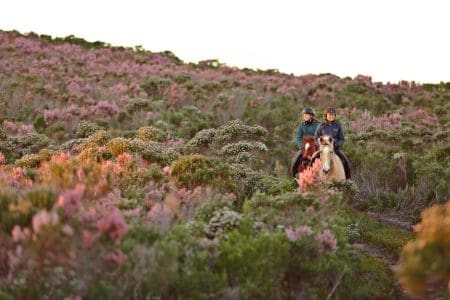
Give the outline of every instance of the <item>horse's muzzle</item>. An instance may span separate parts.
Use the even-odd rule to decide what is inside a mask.
[[[322,171],[326,174],[330,173],[329,172],[329,169],[322,169]]]

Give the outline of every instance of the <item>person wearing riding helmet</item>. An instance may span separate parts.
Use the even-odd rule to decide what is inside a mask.
[[[349,179],[351,178],[350,165],[348,159],[341,150],[341,148],[345,141],[344,132],[340,124],[335,121],[337,113],[334,107],[327,107],[324,112],[324,116],[325,122],[324,122],[317,126],[316,130],[314,135],[316,143],[319,147],[319,138],[324,135],[330,135],[333,139],[334,152],[339,156],[344,166],[346,178]]]
[[[295,154],[292,160],[291,167],[291,174],[295,177],[298,172],[299,166],[302,160],[303,137],[308,136],[314,137],[315,131],[320,122],[315,118],[315,110],[309,107],[305,107],[302,112],[302,117],[303,121],[298,128],[296,136],[296,139],[299,151]]]
[[[316,129],[319,124],[319,123],[315,117],[315,110],[309,107],[307,107],[302,110],[303,116],[303,121],[299,127],[297,131],[297,144],[299,149],[301,150],[303,146],[303,137],[306,136],[314,136]]]

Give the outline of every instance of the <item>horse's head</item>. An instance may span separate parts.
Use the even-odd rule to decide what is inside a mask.
[[[332,168],[334,151],[333,144],[333,138],[330,136],[326,135],[321,137],[320,136],[319,143],[320,159],[322,162],[322,171],[326,174],[328,174]]]
[[[307,137],[303,137],[303,141],[302,156],[305,158],[311,158],[314,153],[315,151],[316,153],[317,148],[314,141],[314,137],[309,137],[309,136]]]

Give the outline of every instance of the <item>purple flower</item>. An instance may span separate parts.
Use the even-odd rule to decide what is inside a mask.
[[[329,229],[323,231],[323,232],[316,235],[316,240],[320,242],[323,247],[326,247],[332,250],[332,252],[335,252],[337,249],[337,241],[334,235]]]
[[[294,242],[300,239],[304,236],[310,236],[314,233],[313,232],[310,226],[305,225],[301,225],[303,226],[300,226],[296,229],[291,228],[293,227],[286,227],[285,230],[286,237],[291,241]]]

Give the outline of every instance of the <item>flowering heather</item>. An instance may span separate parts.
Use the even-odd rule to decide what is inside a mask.
[[[11,233],[13,240],[13,241],[17,242],[24,241],[30,238],[31,236],[31,230],[28,228],[23,228],[23,230],[20,226],[16,225],[15,225]]]
[[[402,128],[401,120],[402,122],[403,118],[400,113],[396,112],[378,117],[372,116],[371,112],[366,110],[362,114],[357,120],[350,122],[350,128],[358,133],[363,132],[370,128],[381,130],[390,131],[394,131]]]
[[[105,260],[112,262],[118,265],[119,265],[123,264],[127,257],[122,251],[118,250],[118,251],[107,253],[104,258],[105,258]]]
[[[101,115],[109,117],[113,117],[117,114],[119,110],[117,106],[113,104],[111,104],[107,101],[99,101],[95,106],[91,107],[91,108],[90,112],[95,115]]]
[[[172,171],[172,168],[169,166],[167,166],[163,168],[162,171],[164,174],[170,175]]]
[[[33,125],[30,124],[28,125],[23,124],[18,130],[18,133],[22,135],[25,135],[26,134],[34,131],[34,129]]]
[[[11,182],[12,186],[17,187],[23,187],[32,185],[32,180],[31,180],[28,178],[26,176],[25,170],[19,167],[15,167],[12,171],[10,175],[11,175]]]
[[[42,210],[33,216],[32,220],[32,224],[33,232],[36,234],[40,231],[42,227],[44,227],[58,224],[59,220],[58,215],[54,212],[49,212],[45,210]]]
[[[316,236],[316,240],[321,243],[321,244],[323,248],[327,248],[334,252],[337,250],[337,242],[336,238],[333,233],[329,230],[325,230],[321,233],[318,233]]]
[[[164,227],[169,225],[171,221],[172,217],[172,211],[163,203],[156,203],[147,214],[146,216],[146,220],[150,221],[152,223],[156,224],[161,225]]]
[[[300,239],[305,236],[310,236],[314,233],[313,232],[310,226],[304,225],[302,225],[294,229],[291,227],[286,227],[285,230],[286,237],[292,242],[294,242]]]
[[[133,161],[133,156],[125,152],[121,154],[116,158],[116,162],[114,165],[113,170],[114,174],[119,175],[129,172],[131,168]]]
[[[0,299],[24,299],[145,298],[209,298],[213,297],[240,298],[317,298],[364,299],[395,298],[395,287],[389,272],[365,255],[352,255],[353,247],[338,247],[338,243],[354,242],[344,224],[354,217],[348,206],[393,208],[414,207],[415,211],[448,195],[447,164],[449,83],[423,85],[405,82],[383,84],[361,75],[351,79],[328,74],[297,76],[273,70],[238,69],[213,60],[185,64],[170,52],[156,53],[143,50],[112,47],[100,42],[90,43],[72,36],[55,40],[31,33],[26,35],[0,31]],[[350,182],[320,184],[325,177],[319,159],[297,178],[298,190],[287,169],[295,143],[295,131],[305,106],[313,107],[322,121],[322,109],[330,104],[336,107],[347,138],[343,150],[349,157],[357,188]],[[408,243],[402,255],[400,278],[405,287],[416,287],[418,277],[434,273],[447,284],[449,278],[445,267],[448,238],[444,224],[448,209],[441,208],[427,211],[417,230],[417,240]],[[376,290],[368,285],[377,281]],[[364,197],[354,197],[361,190]]]
[[[69,218],[73,217],[79,208],[84,192],[86,188],[84,184],[77,184],[75,188],[70,190],[67,190],[60,194],[60,195],[57,201],[57,207],[63,208],[63,209],[65,213]]]
[[[120,242],[120,241],[127,232],[128,230],[128,226],[123,217],[121,213],[118,209],[114,209],[108,213],[98,222],[97,226],[100,231],[104,233],[109,235],[112,240],[116,242]]]
[[[418,108],[417,110],[414,110],[406,114],[406,117],[411,120],[413,120],[418,123],[423,125],[433,127],[437,125],[438,123],[438,118],[434,115],[429,114],[427,111],[422,108]]]
[[[4,120],[3,125],[3,129],[4,127],[5,131],[12,133],[15,133],[17,130],[17,125],[13,122],[6,120]]]

